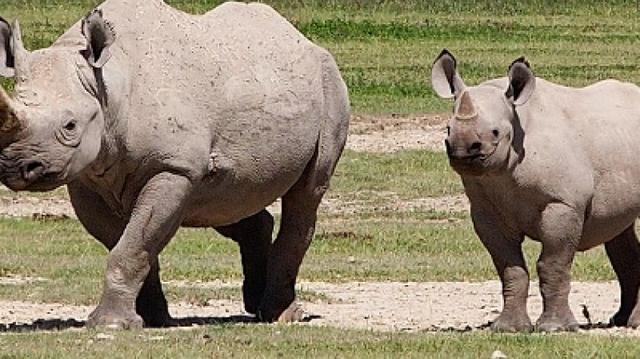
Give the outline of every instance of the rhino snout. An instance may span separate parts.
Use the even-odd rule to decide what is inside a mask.
[[[445,141],[446,150],[447,154],[450,159],[455,160],[472,159],[483,155],[482,151],[483,147],[482,143],[478,141],[475,141],[468,145],[465,144],[457,146],[453,146],[447,138]]]
[[[43,175],[45,167],[41,161],[35,160],[30,160],[22,164],[20,169],[20,173],[24,181],[28,183],[31,183],[39,179]]]

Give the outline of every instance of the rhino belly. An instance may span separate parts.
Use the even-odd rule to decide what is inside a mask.
[[[307,155],[303,156],[283,156],[286,158],[272,158],[273,163],[259,163],[243,164],[233,163],[233,167],[224,170],[209,181],[205,180],[197,189],[183,225],[191,227],[199,227],[222,226],[232,224],[257,213],[271,204],[284,195],[301,177],[314,153],[314,147],[310,146],[309,151],[297,152]]]

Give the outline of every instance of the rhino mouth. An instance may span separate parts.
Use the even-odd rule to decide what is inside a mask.
[[[14,191],[32,191],[36,192],[49,191],[57,188],[65,184],[64,178],[64,171],[42,171],[37,178],[26,178],[18,172],[5,173],[0,180],[5,185],[10,189]]]

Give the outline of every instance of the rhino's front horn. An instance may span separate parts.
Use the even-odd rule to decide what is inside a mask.
[[[457,108],[455,112],[455,117],[459,120],[471,120],[477,118],[477,112],[474,105],[469,92],[465,90],[462,94],[458,103]]]
[[[20,122],[16,111],[12,103],[12,101],[6,93],[1,87],[0,90],[0,135],[5,134],[12,133],[20,129]]]

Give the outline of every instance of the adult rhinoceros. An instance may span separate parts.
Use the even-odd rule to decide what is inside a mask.
[[[170,318],[160,282],[158,255],[180,226],[212,227],[239,243],[245,277],[243,291],[246,310],[265,322],[299,313],[294,305],[294,286],[301,262],[313,236],[317,209],[344,146],[350,113],[346,87],[331,55],[309,41],[270,7],[258,4],[227,3],[202,16],[193,16],[173,9],[160,0],[108,0],[65,33],[51,47],[29,53],[23,46],[18,25],[11,28],[4,20],[0,26],[1,73],[15,74],[16,90],[13,99],[0,91],[1,181],[13,190],[45,191],[67,184],[75,212],[86,229],[110,250],[103,294],[97,308],[89,315],[88,326],[105,325],[125,328],[168,325]],[[264,208],[282,197],[281,229],[272,244],[273,218]]]
[[[640,88],[632,84],[609,80],[579,89],[561,86],[535,77],[524,57],[514,61],[510,67],[508,77],[485,82],[477,86],[467,87],[456,70],[456,60],[446,49],[435,62],[432,73],[433,87],[440,96],[455,99],[455,113],[450,121],[446,146],[451,165],[460,174],[471,205],[471,214],[476,232],[489,252],[502,282],[503,310],[493,325],[493,329],[511,331],[529,330],[532,326],[527,311],[529,277],[521,247],[525,235],[542,243],[542,251],[537,264],[544,310],[536,325],[541,331],[572,330],[578,326],[568,302],[570,287],[570,269],[575,253],[605,243],[606,251],[620,282],[622,297],[620,309],[612,320],[615,325],[640,326],[640,307],[637,300],[640,283],[640,247],[634,229],[634,223],[640,212],[640,140]]]

